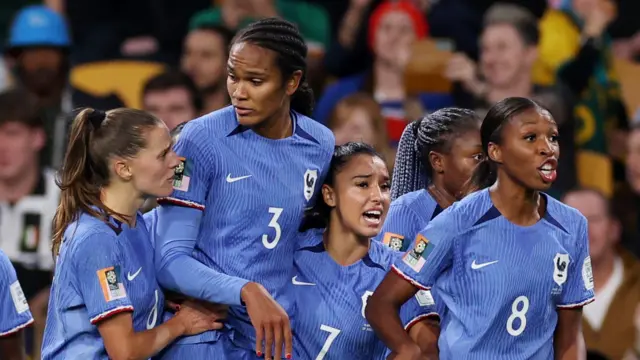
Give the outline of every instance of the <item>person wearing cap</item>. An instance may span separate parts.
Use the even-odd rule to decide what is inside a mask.
[[[41,161],[43,165],[57,167],[63,156],[68,120],[73,107],[68,82],[70,64],[69,59],[69,53],[71,42],[68,27],[63,17],[46,6],[29,6],[22,9],[16,14],[10,27],[5,49],[5,59],[17,85],[23,87],[38,98],[38,106],[44,119],[47,140]]]

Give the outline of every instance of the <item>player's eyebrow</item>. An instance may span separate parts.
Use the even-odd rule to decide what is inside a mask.
[[[368,174],[364,175],[357,175],[353,176],[353,178],[351,179],[364,178],[371,178],[373,174]]]
[[[164,156],[169,152],[173,145],[173,141],[171,141],[167,147],[160,153],[159,157],[163,157]]]
[[[247,69],[243,71],[242,71],[245,75],[259,77],[266,76],[267,74],[266,72],[258,69]],[[227,62],[227,71],[230,72],[234,72],[235,70],[231,64]]]

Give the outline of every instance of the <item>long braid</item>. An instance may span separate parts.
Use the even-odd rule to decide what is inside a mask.
[[[282,73],[284,79],[286,79],[296,71],[301,71],[302,74],[298,88],[292,97],[291,102],[291,108],[296,111],[304,115],[309,116],[312,114],[315,101],[312,89],[307,82],[307,65],[306,60],[308,49],[297,27],[292,23],[279,18],[265,18],[250,24],[239,32],[231,43],[248,42],[273,51],[278,55],[277,61]]]
[[[410,192],[425,188],[430,183],[433,170],[429,158],[430,151],[446,152],[450,150],[451,140],[469,130],[476,128],[481,119],[471,110],[459,108],[444,108],[428,115],[421,119],[410,123],[405,129],[400,140],[396,157],[391,193],[392,200]]]

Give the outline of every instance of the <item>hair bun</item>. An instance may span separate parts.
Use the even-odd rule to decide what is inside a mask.
[[[94,128],[94,129],[98,129],[99,128],[106,117],[106,112],[105,112],[101,110],[93,109],[88,115],[88,119]]]

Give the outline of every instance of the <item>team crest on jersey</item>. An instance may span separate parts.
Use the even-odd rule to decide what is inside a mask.
[[[591,261],[590,256],[587,256],[583,262],[582,271],[583,282],[586,290],[592,290],[594,287],[594,283],[592,269]]]
[[[317,170],[315,170],[307,169],[304,175],[304,196],[307,201],[311,200],[315,191],[315,188],[318,176]]]
[[[122,280],[121,272],[119,266],[110,267],[101,269],[97,271],[98,278],[104,297],[107,302],[127,297],[126,296],[126,292]]]
[[[189,163],[187,159],[183,157],[180,157],[180,162],[178,166],[174,169],[173,188],[180,191],[186,192],[189,188],[191,173]]]
[[[403,249],[404,236],[398,234],[387,232],[386,232],[383,239],[383,243],[388,246],[392,249],[396,251],[399,251]]]
[[[553,280],[557,285],[561,286],[565,283],[567,279],[568,267],[570,260],[568,254],[563,254],[557,253],[554,258],[554,267]]]
[[[421,234],[417,234],[414,248],[406,253],[403,258],[403,261],[415,271],[418,272],[422,269],[426,261],[426,257],[433,251],[434,245],[429,242],[428,239]]]

